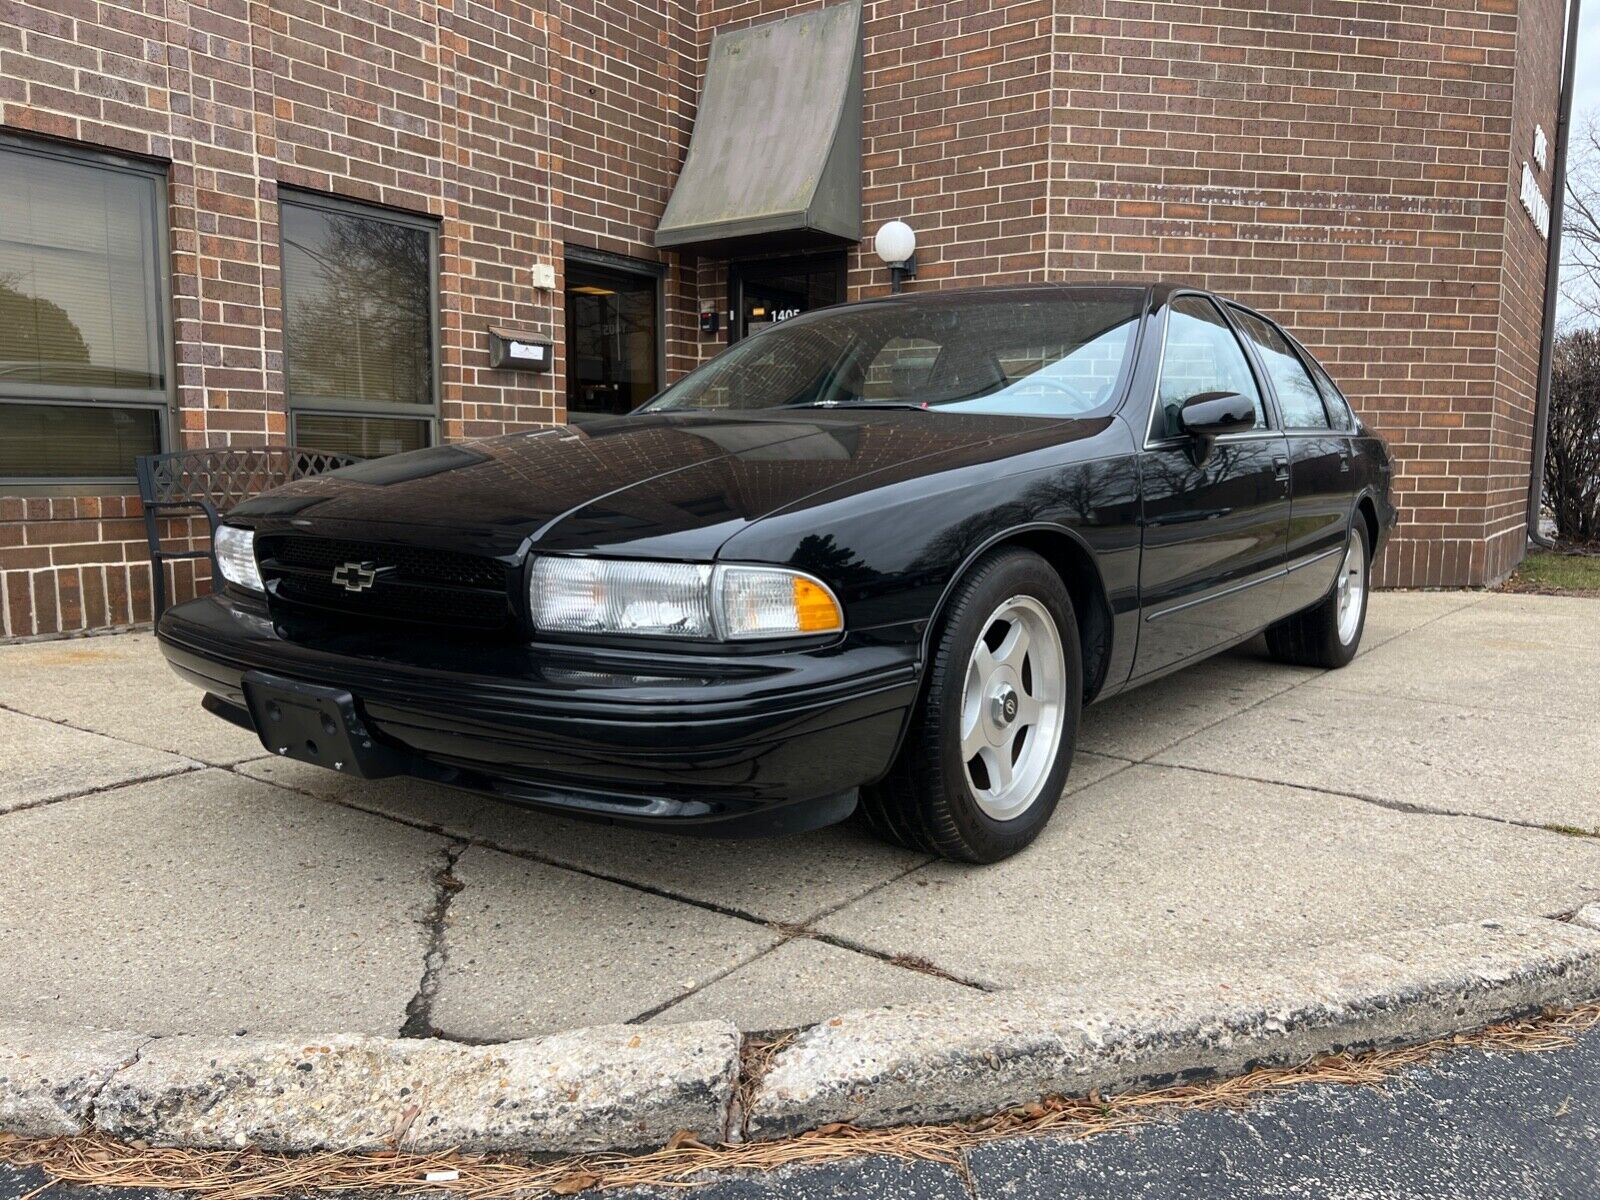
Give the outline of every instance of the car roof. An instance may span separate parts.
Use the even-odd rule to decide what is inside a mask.
[[[1154,302],[1161,303],[1176,292],[1198,292],[1214,296],[1208,289],[1193,284],[1167,281],[1105,281],[1052,281],[960,287],[873,297],[854,302],[858,304],[890,304],[955,302],[959,300],[1014,298],[1020,296],[1082,292],[1141,291],[1149,293]]]

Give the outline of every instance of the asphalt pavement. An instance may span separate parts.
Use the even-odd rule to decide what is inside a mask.
[[[698,1188],[592,1193],[607,1200],[866,1200],[1212,1200],[1591,1200],[1600,1194],[1600,1031],[1595,1029],[1564,1050],[1511,1054],[1464,1050],[1394,1076],[1383,1089],[1311,1084],[1240,1112],[1194,1112],[1132,1131],[1074,1140],[1059,1136],[1022,1137],[979,1147],[967,1156],[967,1179],[950,1166],[881,1158],[717,1179]],[[46,1194],[50,1200],[181,1200],[175,1194],[128,1190],[87,1191],[55,1184]],[[0,1166],[0,1198],[20,1198],[47,1182],[42,1174]]]

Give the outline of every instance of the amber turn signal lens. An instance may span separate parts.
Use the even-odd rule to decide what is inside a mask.
[[[799,631],[803,633],[830,632],[842,628],[843,620],[837,601],[828,590],[809,578],[796,576],[792,579],[794,607]]]

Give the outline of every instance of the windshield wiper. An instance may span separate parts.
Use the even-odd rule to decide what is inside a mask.
[[[932,411],[926,402],[902,401],[829,401],[825,400],[786,406],[795,409],[815,409],[819,408],[836,409],[910,409],[922,411]]]

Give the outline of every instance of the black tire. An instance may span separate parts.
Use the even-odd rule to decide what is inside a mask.
[[[1280,621],[1266,630],[1267,647],[1274,658],[1286,663],[1332,669],[1343,667],[1352,661],[1359,649],[1370,595],[1370,570],[1371,548],[1365,521],[1358,514],[1348,536],[1360,544],[1362,583],[1359,614],[1352,636],[1345,640],[1340,635],[1339,606],[1340,589],[1338,578],[1326,597],[1313,607]],[[1341,558],[1340,577],[1345,574],[1345,562]]]
[[[1076,620],[1069,593],[1054,569],[1039,555],[1020,549],[1004,549],[983,557],[958,584],[936,629],[920,702],[895,766],[884,780],[864,790],[858,811],[865,826],[884,839],[954,861],[991,864],[1018,852],[1038,837],[1057,805],[1070,767],[1082,703],[1082,667]],[[1050,614],[1059,635],[1063,661],[1062,724],[1054,758],[1032,803],[1011,820],[996,820],[980,809],[959,750],[962,695],[970,657],[992,614],[1008,599],[1028,596]]]

